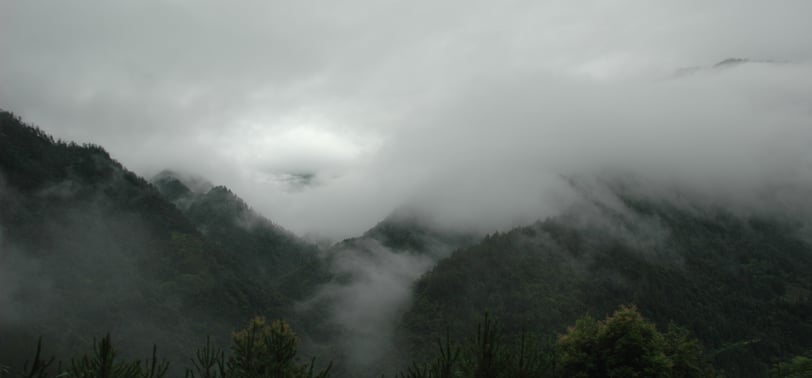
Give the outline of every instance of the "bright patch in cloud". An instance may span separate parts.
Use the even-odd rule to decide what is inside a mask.
[[[255,122],[244,122],[225,134],[209,140],[209,144],[218,151],[220,155],[232,160],[247,174],[263,181],[276,181],[283,185],[288,185],[295,189],[312,185],[324,184],[347,173],[378,149],[380,142],[376,137],[354,133],[340,133],[340,129],[323,120],[317,121],[305,121],[270,124]]]

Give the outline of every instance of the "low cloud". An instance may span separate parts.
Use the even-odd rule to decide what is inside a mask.
[[[335,249],[329,261],[335,280],[322,286],[314,297],[301,304],[301,311],[325,311],[329,318],[325,323],[336,329],[337,335],[330,341],[335,353],[340,353],[342,362],[350,371],[357,373],[367,371],[382,359],[393,354],[395,346],[394,332],[401,315],[408,307],[412,298],[412,285],[420,276],[431,268],[435,262],[429,250],[424,254],[416,254],[388,249],[373,239],[360,239]]]
[[[359,1],[329,5],[262,3],[171,2],[45,4],[17,1],[1,4],[0,45],[4,52],[0,73],[0,105],[62,138],[101,144],[126,165],[148,177],[166,168],[197,174],[227,185],[270,219],[297,232],[340,238],[361,233],[404,202],[435,210],[446,222],[484,229],[503,228],[560,211],[570,199],[558,175],[624,171],[684,186],[722,199],[750,203],[765,186],[787,188],[810,184],[812,49],[804,36],[812,34],[806,15],[812,13],[810,2],[702,1],[656,4],[627,0],[619,3],[587,2],[383,2]],[[730,57],[751,59],[749,63],[713,66]]]

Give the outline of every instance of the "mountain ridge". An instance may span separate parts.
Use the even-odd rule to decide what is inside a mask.
[[[635,304],[646,317],[663,326],[673,323],[689,328],[708,348],[715,364],[734,376],[766,376],[771,363],[783,355],[800,353],[812,348],[812,324],[803,314],[812,313],[812,282],[807,273],[812,267],[812,248],[804,239],[802,225],[796,222],[755,215],[737,215],[722,208],[706,208],[702,213],[668,201],[658,201],[609,188],[616,202],[610,205],[594,198],[587,200],[587,209],[577,208],[528,226],[486,236],[481,243],[457,250],[418,280],[415,287],[415,302],[403,318],[400,335],[418,356],[430,340],[441,336],[449,323],[455,332],[475,327],[479,310],[500,318],[511,338],[525,330],[555,335],[581,313],[603,318],[620,304]]]

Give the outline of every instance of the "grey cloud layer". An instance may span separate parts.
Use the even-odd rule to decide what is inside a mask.
[[[630,1],[593,1],[424,2],[360,1],[336,3],[278,2],[186,2],[4,2],[0,7],[0,105],[60,137],[102,144],[125,164],[147,176],[169,166],[227,184],[273,220],[302,233],[312,231],[332,236],[358,234],[401,203],[412,201],[444,213],[445,221],[492,229],[545,215],[569,200],[556,176],[561,173],[592,173],[607,168],[620,168],[706,186],[715,191],[754,187],[768,178],[784,182],[806,182],[810,177],[812,51],[809,1],[685,1],[661,3]],[[712,64],[730,56],[785,63],[749,64],[674,77],[678,68]],[[302,175],[313,175],[306,188],[289,182]]]

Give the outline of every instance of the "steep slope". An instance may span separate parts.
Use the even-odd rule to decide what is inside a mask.
[[[245,203],[225,187],[210,185],[205,179],[164,171],[151,180],[165,198],[174,203],[206,238],[225,248],[239,261],[241,273],[250,276],[267,287],[274,287],[287,299],[297,301],[296,310],[289,319],[302,339],[305,354],[317,354],[322,361],[334,360],[333,372],[340,376],[357,376],[359,370],[381,369],[390,362],[382,357],[391,345],[392,328],[410,299],[410,287],[415,280],[438,259],[446,256],[457,247],[474,243],[477,235],[438,229],[418,213],[404,209],[398,210],[360,236],[342,241],[324,251],[320,251],[251,210]]]
[[[201,179],[189,178],[165,170],[151,181],[165,198],[175,204],[199,232],[221,249],[226,250],[240,265],[240,274],[248,276],[268,287],[278,287],[290,300],[299,300],[312,293],[315,285],[329,278],[318,255],[319,251],[316,246],[305,241],[257,213],[240,198],[224,186],[213,186]]]
[[[516,335],[525,329],[553,336],[584,313],[601,318],[621,304],[636,304],[645,316],[664,326],[671,322],[691,329],[709,349],[709,357],[731,376],[765,376],[770,363],[812,348],[812,275],[812,248],[806,241],[801,223],[759,214],[737,215],[721,208],[693,207],[631,194],[622,190],[612,190],[609,200],[589,199],[585,205],[561,216],[502,234],[489,235],[479,244],[458,250],[421,278],[416,284],[415,303],[404,317],[402,335],[418,353],[444,332],[446,324],[459,334],[475,329],[483,311],[487,311],[501,319],[509,335]]]
[[[109,330],[127,355],[148,353],[153,343],[158,344],[165,356],[181,361],[209,335],[223,338],[255,314],[281,319],[290,315],[293,300],[258,278],[258,274],[246,274],[245,260],[227,246],[231,240],[213,241],[173,204],[166,201],[151,184],[124,168],[99,146],[59,142],[39,130],[24,124],[12,114],[3,111],[0,115],[0,288],[0,361],[19,361],[37,336],[43,335],[52,353],[70,357],[76,347],[85,347]],[[201,217],[211,215],[201,210]]]

